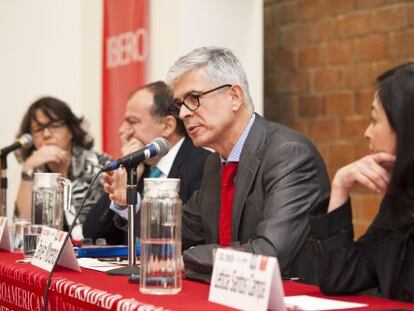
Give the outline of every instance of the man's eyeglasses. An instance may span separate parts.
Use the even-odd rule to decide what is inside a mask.
[[[55,132],[66,124],[64,120],[57,120],[55,121],[51,121],[45,124],[40,124],[39,122],[37,127],[36,127],[32,130],[32,134],[38,134],[43,133],[43,131],[47,128],[50,132],[54,133]]]
[[[178,115],[183,104],[188,110],[194,111],[198,109],[200,105],[200,98],[208,94],[219,90],[228,87],[232,87],[232,85],[230,84],[225,84],[220,86],[199,94],[194,93],[190,93],[185,96],[182,101],[178,100],[174,102],[174,108],[170,110],[173,115]]]

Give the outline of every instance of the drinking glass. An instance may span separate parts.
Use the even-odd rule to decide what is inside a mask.
[[[41,225],[25,224],[23,227],[23,251],[25,258],[32,258],[36,250],[36,248],[42,232],[43,226]]]

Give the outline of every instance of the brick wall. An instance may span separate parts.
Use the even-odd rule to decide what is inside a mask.
[[[377,75],[396,64],[414,59],[414,1],[370,0],[264,0],[265,93],[264,112],[266,118],[288,125],[302,132],[313,140],[321,152],[326,162],[331,179],[338,168],[366,154],[368,150],[363,133],[369,121],[370,107],[374,90],[374,81]],[[352,193],[354,216],[354,226],[357,235],[363,233],[376,213],[380,201],[380,197],[358,187]]]

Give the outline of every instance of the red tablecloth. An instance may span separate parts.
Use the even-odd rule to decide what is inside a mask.
[[[164,296],[143,295],[139,292],[137,284],[129,284],[125,276],[109,276],[101,272],[85,269],[81,273],[58,267],[53,279],[50,295],[50,310],[68,310],[72,311],[93,310],[118,310],[122,311],[137,310],[219,310],[230,310],[232,309],[208,301],[209,286],[206,284],[183,280],[183,289],[178,295]],[[47,278],[47,272],[29,264],[16,263],[16,259],[21,259],[23,255],[0,251],[0,311],[13,310],[41,310],[43,294]],[[414,304],[408,304],[380,298],[364,296],[343,296],[328,298],[354,302],[365,303],[369,305],[365,310],[382,310],[399,309],[414,310]],[[285,292],[286,296],[297,295],[309,295],[319,297],[324,297],[317,287],[289,281],[284,283]]]

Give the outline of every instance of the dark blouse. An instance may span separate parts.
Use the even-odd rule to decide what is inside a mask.
[[[365,234],[354,242],[353,237],[352,212],[350,200],[340,207],[327,215],[311,217],[311,233],[313,238],[311,242],[314,253],[318,256],[319,282],[322,292],[326,294],[351,294],[364,290],[377,287],[381,296],[398,300],[414,302],[414,222],[409,222],[406,217],[404,221],[399,222],[397,218],[402,216],[392,204],[396,200],[390,200],[390,196],[386,195],[382,201],[379,213]]]

